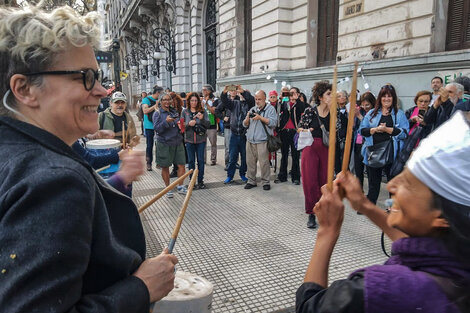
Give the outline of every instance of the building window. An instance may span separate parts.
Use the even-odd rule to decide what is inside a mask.
[[[338,38],[338,22],[339,4],[339,0],[318,0],[318,39],[317,62],[318,66],[328,66],[336,63],[336,59]]]
[[[244,49],[244,74],[251,74],[252,58],[252,4],[252,0],[244,0],[244,38],[245,42]]]
[[[457,50],[470,48],[470,1],[466,0],[449,0],[448,16],[447,29],[446,50]]]
[[[216,4],[215,0],[207,1],[206,11],[205,26],[204,28],[206,45],[206,82],[215,88],[216,84],[217,61],[216,57],[216,30],[217,20],[216,15],[217,13],[216,8]]]

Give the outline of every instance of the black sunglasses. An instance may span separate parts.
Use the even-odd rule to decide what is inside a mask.
[[[101,69],[95,70],[88,68],[88,69],[72,71],[48,71],[40,72],[24,73],[21,74],[26,76],[47,75],[60,75],[81,74],[82,76],[83,83],[85,90],[89,91],[92,90],[96,82],[97,81],[101,81],[102,73]]]
[[[388,84],[383,86],[382,85],[381,89],[394,90],[394,87],[392,85]]]

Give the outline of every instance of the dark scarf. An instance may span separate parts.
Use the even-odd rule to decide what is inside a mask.
[[[361,270],[364,274],[364,289],[365,313],[372,313],[378,312],[385,313],[399,312],[456,313],[460,311],[451,303],[434,280],[426,273],[461,281],[470,282],[470,266],[458,261],[446,248],[441,240],[434,238],[404,238],[392,243],[392,257],[382,265],[371,266]]]

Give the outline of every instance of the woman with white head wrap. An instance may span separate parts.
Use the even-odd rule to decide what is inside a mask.
[[[407,164],[407,168],[387,184],[393,203],[388,214],[367,200],[361,190],[359,182],[350,173],[338,175],[332,193],[324,186],[322,198],[316,206],[315,211],[320,225],[315,246],[303,285],[297,291],[296,312],[365,312],[370,313],[413,312],[418,311],[431,313],[450,312],[470,312],[470,199],[468,184],[470,180],[470,127],[469,116],[459,112],[422,142]],[[346,197],[354,209],[362,213],[378,226],[393,240],[392,257],[383,265],[376,265],[357,270],[344,280],[336,281],[327,288],[329,261],[340,232],[344,211],[344,207],[338,192],[340,188],[344,190]]]

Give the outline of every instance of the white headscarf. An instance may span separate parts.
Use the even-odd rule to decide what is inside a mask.
[[[439,195],[449,200],[466,206],[470,206],[470,127],[464,115],[461,111],[457,111],[451,118],[422,141],[407,163],[407,168],[422,182]]]

